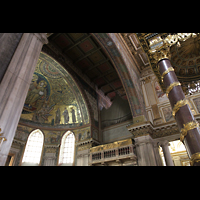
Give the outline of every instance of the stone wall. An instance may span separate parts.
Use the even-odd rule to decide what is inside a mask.
[[[1,33],[0,36],[0,69],[0,83],[8,66],[12,57],[19,42],[21,38],[22,34],[23,33]]]
[[[127,121],[126,121],[118,124],[107,127],[106,128],[102,130],[103,139],[103,143],[108,143],[123,139],[130,138],[133,136],[128,130],[126,127],[128,125],[131,123],[132,123],[132,119]]]

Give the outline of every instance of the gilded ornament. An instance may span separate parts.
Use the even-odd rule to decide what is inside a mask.
[[[178,42],[178,36],[176,35],[168,35],[165,39],[165,43],[166,41],[169,45],[170,46],[171,46],[176,43]]]
[[[132,144],[132,139],[127,139],[119,141],[118,141],[111,143],[106,144],[97,146],[90,148],[90,153],[92,153],[96,152],[110,149],[117,148],[128,145]]]
[[[8,140],[4,137],[0,137],[0,141],[3,141],[1,140],[6,141]]]
[[[199,127],[199,123],[195,120],[196,121],[192,121],[185,124],[183,124],[183,127],[180,132],[181,132],[180,139],[182,142],[185,136],[186,136],[188,131]]]
[[[6,137],[0,137],[0,150],[1,152],[1,147],[4,141],[7,141]],[[2,133],[0,135],[1,136],[4,134]],[[1,128],[0,131],[1,133]]]
[[[166,93],[168,97],[169,92],[176,86],[181,86],[181,83],[179,82],[174,82],[170,84],[166,90]]]
[[[154,48],[153,50],[151,49],[150,48],[149,53],[151,53],[153,58],[158,62],[163,59],[169,59],[171,58],[170,49],[167,45],[164,45],[159,48],[155,50]]]
[[[191,156],[190,161],[190,165],[193,166],[194,164],[194,162],[199,162],[200,160],[200,152],[196,152],[198,153],[195,153]]]
[[[173,67],[169,67],[167,70],[162,73],[161,78],[162,83],[163,82],[164,76],[170,72],[175,70],[174,69]]]
[[[189,103],[187,99],[183,99],[183,100],[176,101],[178,102],[174,105],[172,113],[173,117],[175,117],[175,115],[181,107],[185,106],[187,103],[189,106]]]

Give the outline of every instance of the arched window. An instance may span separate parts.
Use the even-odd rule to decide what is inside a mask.
[[[34,130],[29,136],[26,145],[22,161],[22,163],[32,163],[39,164],[40,162],[40,161],[42,150],[44,138],[43,133],[38,129],[36,130]]]
[[[74,135],[71,131],[67,131],[63,137],[61,143],[59,159],[59,164],[65,164],[72,165],[74,161],[74,155],[75,139]]]

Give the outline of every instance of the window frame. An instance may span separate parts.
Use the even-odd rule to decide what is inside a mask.
[[[32,166],[30,165],[39,166],[41,165],[42,157],[44,146],[44,136],[43,132],[39,129],[36,129],[34,130],[30,133],[28,137],[24,148],[23,155],[21,159],[21,165],[29,165]],[[40,156],[39,163],[31,162],[23,162],[23,160],[26,150],[28,142],[31,136],[37,132],[39,132],[42,136],[42,146]]]
[[[58,166],[65,165],[74,166],[75,160],[75,135],[72,131],[68,130],[68,131],[64,133],[61,140],[59,153],[58,160]],[[73,161],[74,162],[70,163],[63,162],[63,153],[65,142],[67,138],[71,133],[73,136],[74,141],[73,144],[74,144],[73,147],[74,148],[73,153]]]

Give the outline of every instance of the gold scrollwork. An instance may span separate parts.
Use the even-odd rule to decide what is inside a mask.
[[[5,141],[7,141],[6,137],[1,137],[0,138],[0,144],[2,140]],[[0,136],[2,136],[4,133],[0,133]],[[1,132],[1,128],[0,127],[0,132]]]
[[[189,105],[189,103],[187,99],[183,99],[183,100],[176,101],[178,102],[174,105],[172,113],[172,114],[174,118],[179,109],[187,104]]]
[[[193,166],[194,164],[194,162],[200,162],[200,152],[196,152],[198,153],[195,153],[191,156],[190,161],[190,165]]]
[[[181,87],[181,83],[179,82],[174,82],[170,84],[166,90],[166,93],[167,97],[169,93],[175,86],[179,86],[180,85]]]
[[[186,136],[188,131],[199,127],[199,123],[195,120],[190,122],[189,122],[185,124],[183,124],[183,127],[180,132],[181,132],[180,139],[182,142],[185,136]]]
[[[170,72],[175,70],[174,69],[173,67],[170,67],[162,73],[161,78],[162,83],[163,82],[164,76]]]
[[[119,147],[128,145],[132,144],[132,139],[127,139],[119,141],[118,141],[111,143],[106,144],[97,146],[90,148],[90,153],[92,153],[96,152],[110,149],[115,148],[119,148]]]
[[[0,137],[0,142],[1,142],[3,138],[3,141],[7,141],[8,140],[4,137]]]

